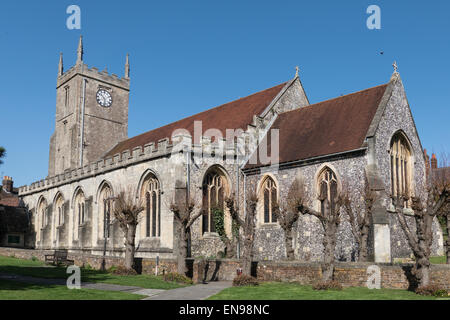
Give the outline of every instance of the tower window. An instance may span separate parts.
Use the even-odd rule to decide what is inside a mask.
[[[64,104],[66,108],[67,107],[69,106],[69,100],[70,88],[71,87],[67,86],[64,88],[65,92],[65,100]]]

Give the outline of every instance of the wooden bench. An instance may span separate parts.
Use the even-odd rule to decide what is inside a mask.
[[[46,263],[50,263],[54,265],[64,264],[65,265],[72,265],[74,264],[74,260],[67,259],[68,254],[67,250],[55,250],[53,254],[47,255],[45,255],[45,261]]]

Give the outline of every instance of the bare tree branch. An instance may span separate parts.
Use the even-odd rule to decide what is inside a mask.
[[[125,267],[128,269],[132,269],[134,262],[136,229],[140,219],[140,214],[144,209],[143,200],[135,197],[132,188],[128,187],[127,189],[121,190],[115,199],[113,213],[114,217],[119,223],[119,225],[125,236],[125,244],[126,248],[125,255]]]

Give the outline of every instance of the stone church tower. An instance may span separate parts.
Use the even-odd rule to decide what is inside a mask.
[[[128,122],[128,113],[130,74],[129,60],[127,54],[124,77],[120,78],[113,74],[109,74],[106,70],[99,72],[97,68],[89,68],[83,61],[83,48],[82,37],[80,37],[77,53],[77,60],[74,66],[64,73],[62,53],[60,57],[57,81],[56,116],[55,130],[50,140],[49,165],[48,175],[52,176],[62,173],[66,170],[76,168],[98,159],[119,142],[127,138]]]

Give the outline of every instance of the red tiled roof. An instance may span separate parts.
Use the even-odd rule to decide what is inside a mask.
[[[142,147],[146,144],[153,142],[156,144],[158,141],[167,137],[170,139],[173,132],[177,129],[185,129],[189,131],[192,137],[194,137],[194,121],[202,121],[202,127],[203,133],[210,128],[220,129],[225,139],[226,135],[226,129],[241,129],[246,130],[248,125],[252,123],[254,115],[260,115],[284,87],[288,83],[283,83],[276,86],[240,99],[222,105],[183,119],[123,141],[119,143],[104,156],[105,158],[140,146]]]
[[[366,134],[388,85],[384,84],[376,87],[304,107],[280,114],[270,129],[279,129],[279,163],[283,163],[336,153],[354,150],[362,147]],[[270,144],[271,138],[270,130],[267,136],[268,153],[270,156]],[[247,164],[246,168],[252,168],[262,166],[259,164]]]

